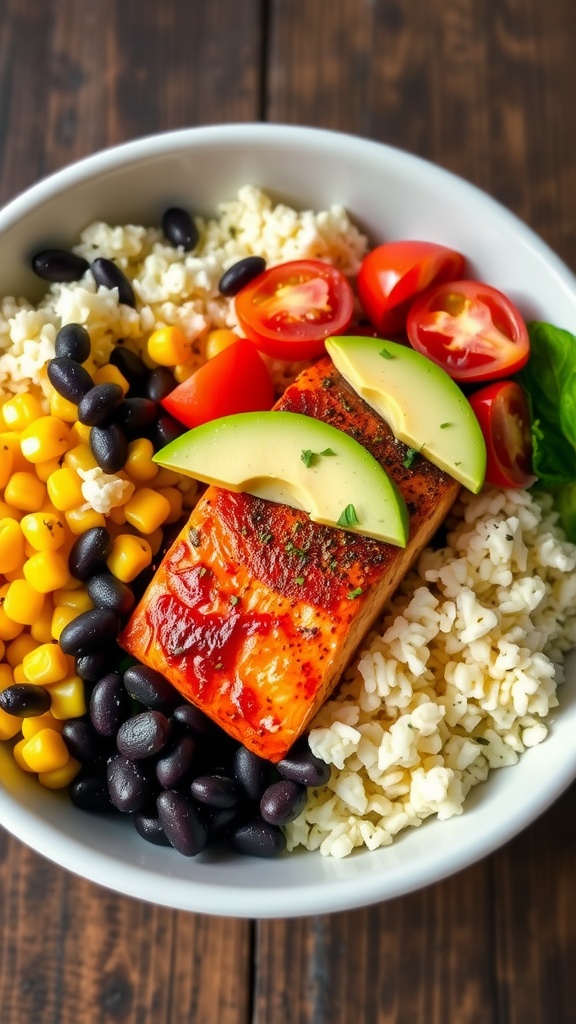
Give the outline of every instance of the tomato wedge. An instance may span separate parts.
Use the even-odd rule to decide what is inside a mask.
[[[160,402],[167,412],[185,426],[192,428],[225,415],[270,409],[274,400],[274,387],[268,368],[252,343],[245,339],[239,339],[210,359],[185,381],[179,385]]]
[[[384,243],[370,252],[362,262],[358,276],[358,293],[365,312],[379,332],[395,334],[403,330],[410,305],[415,296],[434,283],[440,283],[462,276],[465,264],[464,256],[452,249],[432,242],[407,240]]]
[[[324,342],[327,337],[344,332],[352,317],[354,298],[350,283],[342,273],[331,265],[315,260],[298,260],[278,265],[266,270],[255,278],[238,293],[235,300],[236,313],[243,331],[259,350],[272,357],[294,361],[309,359],[325,352]]]
[[[519,311],[507,296],[487,284],[466,280],[447,283],[427,290],[414,301],[407,318],[407,334],[413,347],[444,368],[455,380],[475,382],[490,380],[512,374],[527,362],[529,355],[529,338],[527,328]]]
[[[482,429],[487,449],[487,466],[485,480],[488,484],[499,487],[528,487],[537,479],[532,470],[532,446],[530,424],[531,420],[528,402],[524,390],[517,382],[506,380],[492,383],[471,395],[469,401]]]

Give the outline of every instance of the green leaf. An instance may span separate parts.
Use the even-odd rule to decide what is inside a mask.
[[[349,592],[348,591],[347,598],[351,600],[352,600],[356,598],[362,594],[363,593],[363,589],[362,587],[358,587],[353,590]]]
[[[354,505],[349,503],[345,508],[337,521],[337,525],[342,526],[348,526],[357,525],[359,522]]]
[[[415,458],[418,454],[417,450],[413,448],[408,448],[407,453],[402,463],[405,468],[411,468]]]
[[[384,348],[379,352],[380,356],[388,360],[394,359],[395,357],[388,349]]]
[[[313,450],[301,450],[301,459],[307,469],[311,467],[314,456]]]

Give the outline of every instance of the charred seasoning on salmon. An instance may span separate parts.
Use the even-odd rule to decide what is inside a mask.
[[[458,492],[459,484],[420,456],[408,467],[407,449],[343,379],[329,359],[323,359],[301,373],[276,405],[276,409],[301,413],[329,422],[361,442],[387,470],[401,490],[410,514],[410,537],[405,550],[348,532],[314,524],[303,511],[212,486],[207,489],[166,556],[119,640],[124,649],[166,676],[183,695],[254,752],[275,763],[284,756],[333,689],[357,647],[416,557],[445,517]]]

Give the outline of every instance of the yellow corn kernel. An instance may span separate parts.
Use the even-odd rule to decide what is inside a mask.
[[[170,503],[166,497],[150,488],[142,487],[134,493],[124,507],[127,522],[142,533],[149,534],[156,530],[166,519],[170,515],[171,509]]]
[[[14,676],[14,683],[16,684],[27,683],[28,681],[25,676],[23,667],[22,663],[15,666],[13,670]]]
[[[159,472],[159,467],[151,460],[154,453],[154,448],[152,442],[145,438],[139,438],[128,444],[128,456],[124,468],[131,480],[138,482],[148,482],[156,477]]]
[[[36,474],[42,482],[46,483],[50,476],[51,475],[60,468],[60,460],[55,458],[53,459],[49,459],[43,462],[35,464],[35,468]]]
[[[30,633],[22,632],[19,636],[14,639],[8,646],[6,650],[6,660],[11,667],[14,668],[23,662],[24,657],[32,651],[36,649],[38,645]]]
[[[103,527],[107,524],[104,515],[91,508],[84,509],[79,508],[64,512],[64,514],[69,530],[76,536],[84,533],[94,527]]]
[[[49,398],[49,402],[50,414],[68,423],[75,423],[78,418],[78,412],[77,405],[61,396],[54,388],[50,387]]]
[[[4,641],[0,640],[0,663],[5,656],[6,648]]]
[[[175,487],[166,487],[157,492],[167,499],[170,505],[170,513],[165,520],[165,524],[170,524],[178,521],[182,515],[183,497],[182,492]]]
[[[44,512],[25,514],[20,523],[20,528],[26,540],[35,551],[55,551],[62,547],[66,539],[66,533],[63,518]]]
[[[47,493],[45,484],[34,473],[20,471],[13,473],[5,489],[4,496],[6,502],[16,508],[26,512],[36,512],[40,510],[46,498]]]
[[[78,611],[73,608],[56,605],[54,609],[52,618],[51,631],[53,639],[58,641],[62,631],[66,626],[78,616]]]
[[[118,383],[122,388],[125,395],[129,389],[129,383],[117,367],[109,363],[107,363],[93,373],[93,379],[95,384],[112,383]]]
[[[32,771],[39,773],[52,771],[63,767],[69,760],[69,752],[61,734],[50,728],[44,728],[28,739],[21,749],[21,757]]]
[[[23,624],[18,623],[8,617],[4,609],[4,604],[2,600],[0,603],[0,639],[5,642],[9,642],[20,634],[23,629]]]
[[[24,558],[24,535],[20,525],[16,520],[9,518],[2,518],[0,521],[0,573],[4,574],[14,571],[23,564]]]
[[[123,526],[126,522],[126,515],[124,510],[124,506],[114,506],[108,514],[108,520],[115,524],[117,526]]]
[[[174,366],[185,363],[191,356],[191,343],[186,337],[180,326],[172,325],[155,330],[150,336],[147,343],[147,351],[149,356],[156,364],[166,366]]]
[[[4,500],[0,500],[0,519],[7,518],[11,518],[19,522],[22,516],[22,511],[16,509],[12,506],[8,505]]]
[[[219,328],[209,332],[207,337],[205,350],[206,358],[210,359],[217,355],[226,348],[238,341],[239,337],[234,331],[224,328]]]
[[[6,689],[14,684],[13,671],[11,666],[3,662],[0,666],[0,692]]]
[[[69,671],[68,659],[57,643],[46,643],[38,646],[32,651],[25,655],[22,662],[23,670],[25,677],[28,682],[43,686],[49,686],[62,680],[66,677]]]
[[[20,769],[26,772],[32,772],[32,769],[30,768],[22,755],[22,751],[27,741],[24,737],[14,745],[12,752],[14,759]]]
[[[13,451],[8,445],[0,444],[0,489],[3,489],[6,485],[12,473],[14,460]]]
[[[55,606],[59,606],[68,607],[74,609],[77,615],[93,608],[93,603],[81,581],[70,581],[73,582],[78,582],[78,587],[67,586],[54,592],[52,596]]]
[[[22,431],[45,414],[40,403],[36,397],[29,393],[16,395],[4,403],[2,407],[2,418],[7,429],[14,431]]]
[[[44,600],[43,596],[27,579],[19,579],[10,583],[4,599],[3,610],[11,621],[24,625],[32,625],[41,613]],[[19,635],[15,632],[14,636]]]
[[[42,416],[23,430],[20,437],[20,445],[22,453],[29,462],[34,464],[51,459],[57,459],[65,453],[69,446],[70,438],[70,429],[64,422],[53,416]]]
[[[51,629],[53,610],[53,603],[49,597],[45,597],[43,606],[41,612],[32,624],[30,631],[33,638],[39,643],[49,643],[53,640]]]
[[[0,445],[9,449],[12,453],[13,458],[12,473],[24,471],[29,471],[30,465],[22,453],[20,446],[20,432],[12,431],[0,432]]]
[[[85,690],[83,680],[78,676],[73,674],[61,681],[50,687],[51,703],[51,714],[57,719],[63,721],[73,718],[80,717],[85,714],[87,709],[85,697]]]
[[[10,740],[20,732],[22,724],[22,719],[16,716],[11,715],[0,708],[0,740]]]
[[[178,384],[182,383],[194,374],[197,367],[189,363],[177,364],[173,369],[174,378]]]
[[[85,471],[96,468],[98,464],[92,453],[88,443],[82,442],[75,447],[68,450],[64,457],[64,463],[67,468],[74,470],[81,470]]]
[[[23,568],[24,576],[30,585],[40,594],[45,594],[64,587],[70,578],[67,558],[59,551],[44,550],[39,551],[25,562]]]
[[[66,466],[55,470],[47,479],[47,489],[48,497],[58,511],[69,511],[83,504],[84,500],[81,488],[82,482],[75,469]]]
[[[156,478],[154,480],[155,489],[160,489],[178,484],[181,478],[177,472],[163,467],[161,467]]]
[[[150,565],[153,556],[151,546],[144,538],[128,534],[119,534],[113,541],[111,552],[107,560],[107,565],[110,571],[116,578],[125,583],[129,583],[142,571]]]
[[[45,787],[51,789],[59,789],[67,787],[74,779],[81,769],[81,764],[70,756],[68,761],[63,767],[46,772],[40,772],[38,775],[38,781]]]
[[[29,739],[45,728],[49,728],[57,732],[62,732],[64,721],[56,719],[52,714],[50,710],[41,715],[23,719],[21,724],[23,737]]]
[[[83,444],[89,444],[91,427],[78,421],[76,421],[70,429],[70,447]]]

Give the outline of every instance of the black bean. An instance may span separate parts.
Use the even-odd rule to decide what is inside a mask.
[[[112,804],[119,810],[123,812],[133,813],[141,809],[152,798],[153,788],[148,774],[144,767],[119,754],[110,760],[107,767],[108,790]]]
[[[156,775],[160,784],[167,789],[175,788],[189,770],[193,762],[196,749],[196,745],[191,736],[183,736],[175,739],[156,761]]]
[[[242,811],[239,806],[229,808],[224,808],[208,810],[207,819],[208,834],[210,842],[216,842],[227,836],[234,827],[239,825]]]
[[[115,645],[112,645],[105,650],[95,652],[91,654],[77,656],[75,660],[75,670],[77,675],[86,682],[94,683],[101,679],[106,673],[117,665],[121,653],[119,648]]]
[[[107,473],[117,473],[124,467],[128,454],[128,444],[124,432],[118,424],[114,423],[106,427],[96,426],[91,428],[90,435],[90,448],[100,468]]]
[[[167,742],[170,730],[170,724],[167,718],[160,711],[146,710],[130,717],[120,726],[117,736],[117,746],[120,753],[131,760],[138,761],[151,757],[163,750]]]
[[[123,400],[116,412],[115,417],[117,422],[132,436],[154,423],[158,415],[158,409],[156,403],[147,398],[139,397],[131,397]]]
[[[131,716],[131,703],[122,681],[122,675],[118,672],[110,672],[99,680],[95,685],[90,698],[89,709],[91,722],[94,728],[99,735],[107,737],[115,737],[123,723]]]
[[[90,336],[86,328],[79,324],[75,323],[69,323],[60,328],[56,335],[55,344],[55,353],[56,357],[63,357],[72,359],[79,363],[85,362],[89,357],[91,349],[91,343]]]
[[[122,616],[128,614],[134,606],[135,598],[130,588],[108,572],[97,573],[87,580],[87,592],[94,605],[100,608],[107,608]]]
[[[214,808],[230,808],[236,806],[241,796],[241,788],[237,780],[223,775],[213,774],[199,776],[192,781],[190,788],[192,796],[199,802]]]
[[[180,853],[185,856],[194,856],[201,852],[206,846],[208,835],[207,827],[198,810],[191,799],[173,790],[165,790],[157,797],[157,809],[160,822],[172,846]]]
[[[17,717],[24,718],[35,717],[48,711],[51,705],[51,698],[49,692],[43,687],[36,684],[17,683],[0,692],[0,708],[7,713]]]
[[[104,286],[110,289],[116,288],[118,291],[118,301],[123,304],[133,307],[137,306],[132,285],[124,273],[112,260],[105,258],[98,258],[92,262],[90,268],[97,284]]]
[[[239,291],[266,269],[266,262],[262,257],[256,256],[249,256],[238,261],[225,271],[220,280],[218,287],[221,294],[227,297],[232,297],[238,294]]]
[[[108,382],[93,386],[80,400],[78,404],[78,418],[81,423],[90,426],[98,426],[110,418],[123,401],[124,391],[118,383]]]
[[[168,415],[162,415],[153,426],[151,438],[155,451],[158,451],[174,440],[182,434],[186,428],[172,417]]]
[[[120,621],[117,615],[109,609],[102,609],[96,608],[82,613],[65,626],[59,637],[59,643],[64,653],[79,656],[96,652],[105,648],[106,644],[116,639],[119,631]]]
[[[149,374],[146,382],[145,393],[148,398],[153,401],[158,402],[169,394],[176,386],[176,380],[171,370],[167,367],[155,367]]]
[[[330,779],[330,766],[312,753],[307,742],[299,741],[276,766],[279,773],[283,778],[309,787],[324,786]]]
[[[72,803],[80,809],[94,813],[114,812],[115,808],[110,799],[106,777],[102,774],[81,774],[71,784],[69,792]]]
[[[272,769],[270,763],[246,748],[240,746],[234,755],[233,766],[233,773],[244,789],[249,799],[258,803],[271,781]]]
[[[124,672],[124,685],[128,693],[141,704],[150,709],[161,711],[169,715],[182,699],[180,695],[161,673],[147,666],[139,665],[133,665]]]
[[[133,815],[133,823],[139,835],[148,842],[158,846],[172,847],[163,829],[157,814],[148,813],[146,810],[141,810]]]
[[[110,535],[105,527],[92,527],[78,537],[71,548],[68,561],[71,574],[77,579],[87,581],[94,575],[106,568],[106,560],[111,551],[112,541]]]
[[[297,818],[306,805],[307,799],[307,792],[306,787],[288,780],[282,780],[270,785],[263,794],[260,803],[260,812],[264,820],[274,825],[285,825]]]
[[[109,362],[118,368],[130,386],[137,386],[145,377],[147,373],[147,369],[142,359],[134,352],[130,349],[119,343],[112,350],[109,358]]]
[[[54,389],[63,397],[76,405],[80,400],[94,385],[92,378],[86,369],[74,359],[64,356],[51,359],[47,365],[47,376]]]
[[[172,713],[172,720],[176,722],[188,732],[197,737],[210,740],[218,737],[221,731],[214,721],[208,717],[205,713],[190,703],[181,703],[176,707]],[[177,694],[178,699],[181,700],[180,694]]]
[[[81,718],[69,719],[63,723],[62,735],[70,754],[83,765],[93,765],[109,752],[108,747],[102,744],[101,737],[94,728],[92,722],[85,716]]]
[[[272,858],[281,854],[286,849],[286,838],[280,827],[259,819],[254,819],[253,821],[243,824],[233,831],[230,836],[230,843],[233,848],[242,854],[266,858]]]
[[[178,207],[170,207],[164,213],[162,219],[162,229],[166,238],[170,241],[173,246],[182,248],[186,251],[190,251],[194,249],[198,243],[199,236],[197,227],[189,213],[185,209]]]
[[[54,282],[67,283],[80,280],[89,268],[88,262],[82,257],[67,250],[56,248],[48,248],[34,254],[31,260],[31,266],[35,274],[44,280]]]

